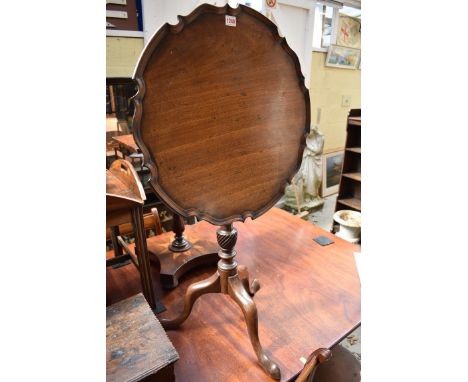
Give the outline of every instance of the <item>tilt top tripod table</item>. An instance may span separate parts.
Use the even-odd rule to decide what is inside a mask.
[[[133,78],[139,90],[135,96],[134,137],[143,154],[151,175],[150,183],[156,193],[169,208],[184,217],[195,216],[220,227],[217,231],[217,241],[220,247],[218,269],[212,276],[189,287],[185,296],[183,313],[173,319],[160,319],[165,329],[175,329],[187,319],[196,299],[206,293],[222,293],[230,296],[242,310],[247,326],[250,340],[260,365],[273,379],[281,379],[280,368],[265,352],[259,340],[257,309],[252,297],[259,288],[258,280],[249,285],[247,269],[235,261],[237,234],[232,222],[258,217],[270,209],[283,194],[284,188],[298,170],[310,123],[310,100],[297,56],[279,35],[276,25],[253,9],[240,5],[236,8],[214,6],[203,3],[188,16],[180,17],[177,25],[166,24],[151,38],[140,57]]]

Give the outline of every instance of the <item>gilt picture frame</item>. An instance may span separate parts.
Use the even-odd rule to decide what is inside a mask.
[[[334,45],[330,45],[326,59],[325,66],[337,68],[352,69],[357,69],[359,64],[360,58],[360,49],[356,49],[342,46]]]

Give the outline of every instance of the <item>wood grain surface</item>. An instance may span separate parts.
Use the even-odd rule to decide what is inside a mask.
[[[138,204],[143,204],[146,197],[142,184],[133,166],[126,160],[119,159],[114,161],[108,170],[106,170],[106,196],[113,198],[127,199]],[[107,204],[107,210],[113,210],[113,204]]]
[[[111,202],[115,198],[125,199],[134,204],[142,204],[143,202],[140,196],[133,191],[124,181],[113,173],[106,169],[106,195]],[[113,210],[113,203],[108,203],[108,206]]]
[[[124,135],[114,136],[112,139],[120,145],[121,145],[133,153],[137,153],[140,151],[139,148],[136,143],[132,134],[126,134]]]
[[[261,288],[254,297],[258,310],[260,339],[266,350],[281,367],[282,381],[288,381],[302,370],[301,357],[307,358],[311,352],[319,348],[330,348],[360,324],[360,283],[355,264],[353,253],[360,248],[282,210],[274,208],[257,219],[234,225],[239,232],[236,248],[239,262],[247,266],[252,277],[260,280]],[[178,330],[168,331],[168,335],[179,353],[180,358],[175,367],[176,379],[183,381],[267,381],[271,380],[256,363],[256,358],[251,346],[242,314],[237,305],[229,297],[219,294],[210,294],[201,297],[195,304],[191,315]],[[209,276],[215,271],[216,267],[206,267],[193,270],[181,278],[179,287],[170,291],[163,291],[157,288],[155,292],[169,310],[159,317],[169,317],[182,310],[182,297],[190,284]],[[107,270],[107,299],[109,304],[138,292],[138,274],[129,267]],[[217,227],[205,222],[186,227],[187,236],[194,234],[201,240],[215,237]],[[334,244],[321,246],[312,240],[321,234],[334,240]],[[152,241],[166,240],[165,234],[147,239],[150,247]]]
[[[186,236],[192,246],[189,250],[181,252],[175,252],[168,249],[174,237],[170,235],[165,235],[160,239],[156,241],[148,241],[148,251],[153,261],[155,260],[160,266],[160,276],[162,287],[171,288],[178,286],[178,280],[182,275],[195,267],[205,264],[209,264],[216,265],[219,259],[218,254],[219,247],[214,236],[210,238],[205,236],[201,239],[192,231],[190,231],[190,236]]]
[[[106,378],[107,382],[141,381],[150,375],[158,375],[158,372],[168,367],[172,368],[172,364],[177,361],[179,357],[174,347],[170,341],[161,325],[155,317],[144,297],[141,293],[106,308]]]
[[[139,205],[143,205],[146,198],[142,184],[133,166],[128,161],[119,159],[113,162],[109,170],[106,170],[106,226],[107,228],[128,222],[130,219],[130,209]]]
[[[298,169],[310,122],[309,97],[296,55],[279,35],[276,26],[263,15],[248,7],[241,5],[237,8],[219,7],[203,4],[186,17],[180,17],[177,26],[165,24],[146,46],[135,71],[135,77],[139,90],[135,98],[134,136],[152,173],[151,184],[164,202],[182,216],[196,216],[216,224],[225,224],[234,220],[242,220],[247,216],[257,217],[273,206],[283,193],[285,186]],[[225,15],[235,15],[236,27],[226,26]]]

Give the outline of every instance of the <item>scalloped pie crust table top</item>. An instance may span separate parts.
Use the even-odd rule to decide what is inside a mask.
[[[190,16],[179,17],[180,21],[176,26],[165,24],[151,40],[140,58],[134,77],[140,88],[135,100],[136,108],[134,124],[135,139],[142,150],[152,173],[152,185],[163,201],[183,216],[195,215],[216,224],[224,224],[250,216],[257,217],[273,206],[283,193],[285,185],[298,169],[310,121],[309,97],[296,55],[279,35],[276,26],[261,14],[242,5],[234,9],[227,7],[220,8],[208,5],[197,8]],[[236,26],[226,26],[226,13],[236,17]]]

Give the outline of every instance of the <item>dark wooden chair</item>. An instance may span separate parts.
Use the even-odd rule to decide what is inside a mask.
[[[335,345],[330,352],[330,350],[322,348],[315,351],[310,355],[302,371],[294,382],[358,382],[361,380],[360,375],[360,362],[354,357],[350,351],[339,345]]]
[[[106,241],[111,240],[114,250],[118,246],[116,241],[123,240],[122,236],[133,235],[133,226],[130,220],[127,223],[123,223],[115,227],[107,228],[106,231]],[[152,230],[156,236],[164,232],[161,223],[159,216],[159,213],[156,207],[152,207],[150,213],[143,215],[144,228],[147,233],[150,230]],[[119,249],[116,250],[119,251]]]

